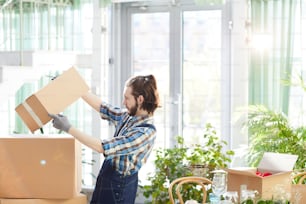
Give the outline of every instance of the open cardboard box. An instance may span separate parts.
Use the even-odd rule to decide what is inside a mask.
[[[239,194],[241,185],[246,185],[248,190],[257,190],[261,198],[266,199],[271,199],[277,192],[281,190],[287,192],[291,192],[291,181],[292,183],[291,173],[297,159],[297,155],[284,154],[267,152],[264,155],[257,168],[230,168],[225,170],[228,172],[228,191],[237,191]],[[269,172],[273,174],[269,176],[263,177],[256,175],[256,171],[263,172]]]
[[[304,184],[293,184],[291,187],[291,203],[296,204],[302,204],[306,202],[306,185]]]
[[[74,102],[90,89],[81,76],[74,67],[72,67],[65,71],[40,90],[30,96],[22,103],[18,105],[15,109],[18,114],[27,126],[31,131],[33,133],[44,125],[52,119],[48,115],[48,113],[57,114],[65,110],[65,108]]]
[[[31,135],[23,135],[0,136],[0,198],[23,198],[60,199],[69,199],[79,194],[81,190],[81,145],[76,139],[71,136],[62,134],[49,136],[45,135],[41,136]]]
[[[296,204],[304,204],[306,201],[306,183],[305,185],[306,179],[306,172],[304,171],[296,171],[293,176],[294,180],[294,184],[292,184],[291,189],[291,203]]]

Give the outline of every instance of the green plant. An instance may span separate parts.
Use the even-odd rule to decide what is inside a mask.
[[[168,186],[174,179],[185,176],[195,175],[190,166],[195,165],[203,165],[207,167],[211,170],[217,168],[225,168],[231,160],[230,156],[231,156],[235,153],[230,150],[223,153],[223,148],[227,143],[219,139],[215,130],[210,124],[207,124],[203,136],[204,141],[203,144],[196,144],[191,147],[185,146],[183,137],[179,136],[176,138],[177,142],[176,146],[172,148],[160,149],[156,150],[156,159],[154,160],[155,168],[155,172],[147,177],[150,184],[143,186],[143,195],[147,198],[153,199],[147,203],[162,204],[169,204]],[[192,198],[200,202],[202,195],[201,189],[196,189],[194,186],[188,185],[184,186],[183,199]],[[208,178],[211,175],[207,174]]]
[[[190,165],[203,165],[210,168],[211,169],[215,169],[216,167],[221,168],[227,167],[227,162],[228,164],[231,160],[229,156],[235,155],[233,154],[235,153],[231,150],[226,151],[224,154],[223,149],[227,144],[227,142],[223,140],[220,140],[215,129],[212,125],[208,123],[206,126],[205,131],[203,136],[204,140],[204,144],[195,144],[191,146],[192,149],[190,155],[186,157]]]
[[[306,128],[302,126],[302,127],[295,128],[290,125],[287,118],[285,114],[270,110],[264,106],[260,105],[253,105],[249,106],[248,119],[245,125],[248,129],[250,137],[249,151],[247,157],[250,166],[257,166],[262,157],[264,152],[272,152],[293,154],[298,155],[298,159],[295,165],[294,169],[304,169],[306,162]]]

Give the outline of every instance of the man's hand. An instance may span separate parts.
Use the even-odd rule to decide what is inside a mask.
[[[53,118],[52,124],[53,122],[53,127],[57,129],[62,130],[68,133],[68,132],[71,127],[71,125],[66,116],[59,114],[49,114],[48,113],[49,117]]]

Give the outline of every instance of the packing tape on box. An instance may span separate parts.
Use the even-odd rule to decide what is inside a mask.
[[[43,124],[41,120],[40,119],[33,110],[28,104],[27,102],[23,102],[22,104],[27,111],[39,127],[43,127]]]

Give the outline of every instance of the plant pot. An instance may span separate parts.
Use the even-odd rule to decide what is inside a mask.
[[[191,165],[189,166],[191,167],[189,167],[193,175],[196,176],[204,177],[209,178],[210,172],[211,171],[210,168],[205,165],[195,164]]]

